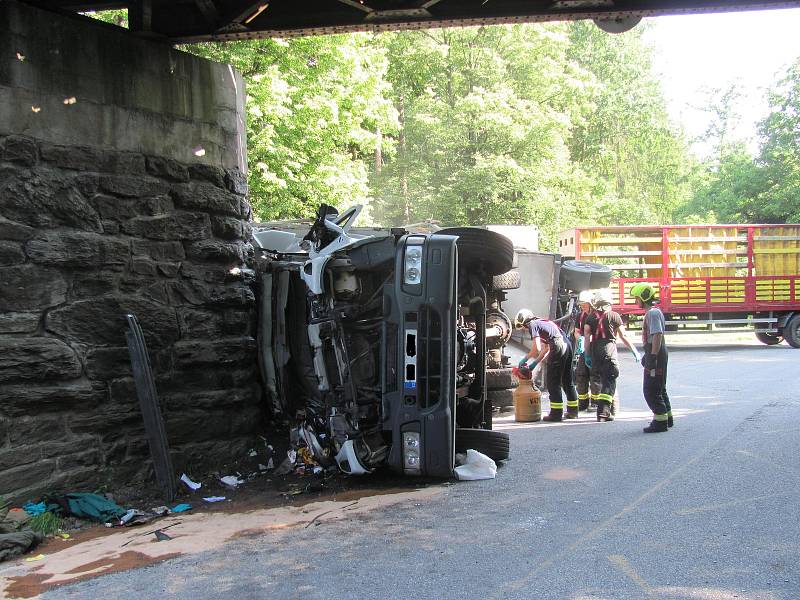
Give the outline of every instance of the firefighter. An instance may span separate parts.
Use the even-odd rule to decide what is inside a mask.
[[[616,382],[619,375],[619,365],[617,353],[617,342],[618,338],[630,349],[637,363],[641,359],[638,351],[625,334],[625,329],[620,315],[611,309],[610,290],[599,290],[595,294],[592,302],[595,312],[587,318],[584,338],[591,336],[591,341],[586,340],[585,345],[590,343],[591,351],[589,362],[592,382],[599,391],[595,397],[597,405],[596,421],[613,422],[613,401],[616,390]]]
[[[665,319],[661,310],[653,305],[655,301],[656,293],[654,288],[648,283],[643,282],[635,284],[630,290],[630,295],[636,299],[641,308],[647,309],[644,317],[642,329],[642,337],[644,345],[644,354],[640,362],[644,368],[643,393],[648,406],[654,415],[652,422],[642,430],[646,433],[666,432],[673,424],[671,405],[666,389],[668,354],[664,338],[665,328]]]
[[[586,358],[591,352],[590,348],[586,346],[586,339],[584,329],[587,325],[588,317],[594,312],[591,303],[593,291],[589,290],[580,292],[578,299],[580,311],[576,319],[574,331],[573,330],[575,353],[577,357],[574,378],[578,396],[579,410],[585,411],[590,409],[590,399],[600,391],[595,390],[590,378],[590,370],[586,363]]]
[[[552,321],[536,318],[529,309],[521,309],[515,317],[515,328],[528,330],[532,339],[532,349],[519,363],[520,368],[527,365],[531,369],[546,359],[546,384],[550,400],[550,413],[541,420],[546,421],[562,421],[565,415],[567,419],[578,419],[578,400],[573,378],[572,366],[573,354],[572,345],[566,334]],[[567,398],[567,412],[564,416],[562,388]]]

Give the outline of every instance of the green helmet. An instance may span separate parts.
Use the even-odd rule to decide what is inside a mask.
[[[641,282],[635,284],[629,291],[630,296],[646,303],[650,302],[654,299],[656,294],[655,290],[651,284],[645,282]]]

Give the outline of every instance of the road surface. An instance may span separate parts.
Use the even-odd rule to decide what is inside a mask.
[[[800,518],[798,451],[800,447],[800,352],[783,345],[770,347],[748,342],[722,343],[706,338],[672,343],[668,388],[675,413],[675,427],[667,433],[644,435],[641,430],[651,420],[641,396],[641,369],[622,351],[621,412],[614,423],[598,423],[587,412],[577,421],[558,424],[516,423],[509,417],[496,425],[512,435],[512,456],[491,481],[441,484],[403,497],[398,503],[355,514],[319,515],[314,522],[236,539],[221,546],[150,566],[52,589],[43,598],[295,598],[305,600],[349,598],[416,599],[508,598],[565,599],[713,599],[794,600],[800,598]]]

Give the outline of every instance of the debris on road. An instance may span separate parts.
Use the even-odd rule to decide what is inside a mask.
[[[202,487],[202,483],[198,483],[191,480],[184,472],[180,479],[188,488],[194,491]]]
[[[220,478],[220,482],[229,487],[233,489],[237,488],[240,485],[245,481],[236,476],[228,475]]]
[[[466,455],[463,459],[463,463],[455,468],[456,477],[460,480],[464,481],[473,480],[494,479],[496,476],[497,467],[494,460],[483,454],[472,449],[468,449]],[[457,455],[457,463],[460,462],[458,458],[463,455]]]
[[[154,533],[157,541],[159,542],[164,541],[172,540],[173,538],[161,530],[156,530]]]

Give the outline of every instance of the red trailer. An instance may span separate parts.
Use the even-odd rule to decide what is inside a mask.
[[[779,344],[783,339],[794,348],[800,347],[800,224],[780,225],[700,225],[581,227],[566,231],[560,235],[559,251],[564,257],[604,264],[612,268],[612,287],[616,311],[629,318],[644,313],[627,293],[636,282],[650,282],[659,290],[659,305],[667,318],[667,327],[673,331],[720,331],[749,327],[764,344]]]

